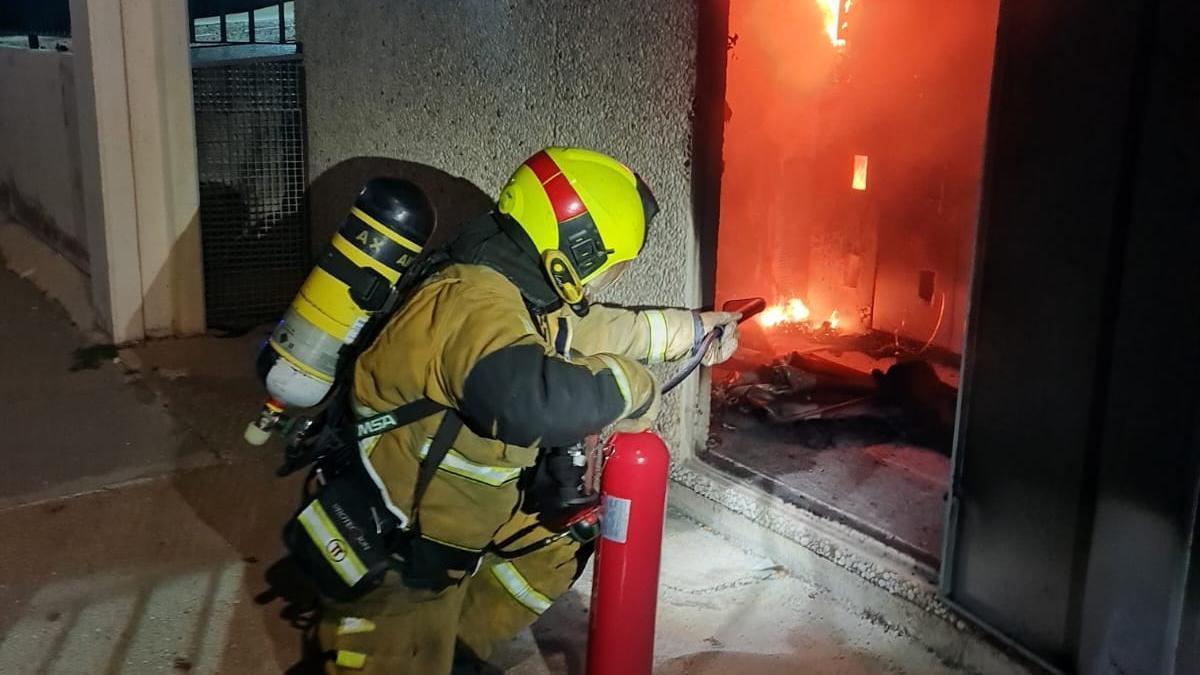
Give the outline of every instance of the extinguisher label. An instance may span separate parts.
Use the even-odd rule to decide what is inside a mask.
[[[617,543],[625,543],[627,538],[628,526],[631,504],[631,500],[612,496],[604,495],[603,508],[601,516],[601,537]]]

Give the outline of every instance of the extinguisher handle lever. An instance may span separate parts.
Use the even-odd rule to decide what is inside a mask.
[[[758,297],[742,299],[731,300],[724,303],[721,311],[741,314],[740,324],[745,321],[766,309],[766,303],[764,298]]]

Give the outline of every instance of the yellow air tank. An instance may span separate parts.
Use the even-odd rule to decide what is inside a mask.
[[[423,192],[411,182],[390,178],[375,178],[368,182],[357,197],[350,212],[260,352],[257,366],[270,397],[256,421],[246,428],[245,439],[256,446],[265,443],[284,409],[312,407],[321,402],[334,384],[343,347],[354,344],[370,318],[383,308],[397,281],[421,251],[434,227],[434,212]]]

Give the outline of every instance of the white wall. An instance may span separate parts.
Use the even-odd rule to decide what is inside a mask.
[[[188,57],[186,4],[181,1],[137,0],[70,0],[84,198],[93,283],[93,303],[115,342],[122,343],[153,337],[198,333],[204,330],[203,292],[198,221],[198,199],[190,68]]]
[[[87,235],[80,167],[80,152],[74,84],[74,55],[66,52],[0,47],[0,210],[30,229],[83,271],[88,271]]]

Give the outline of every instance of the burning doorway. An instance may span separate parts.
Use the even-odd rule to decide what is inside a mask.
[[[966,313],[998,2],[883,0],[760,0],[730,4],[721,202],[716,251],[716,301],[764,295],[771,307],[743,330],[743,346],[733,361],[713,373],[713,415],[705,460],[797,504],[866,531],[932,566],[937,565]]]

